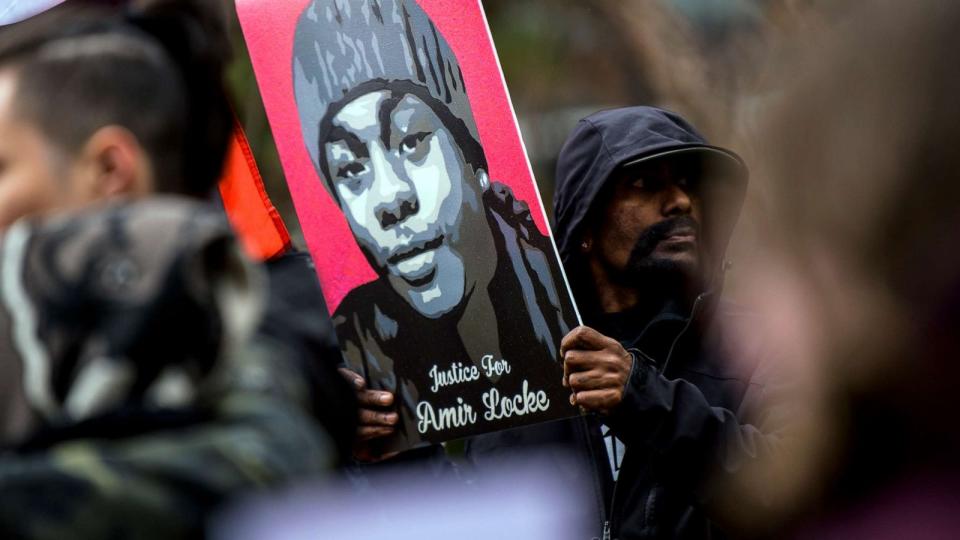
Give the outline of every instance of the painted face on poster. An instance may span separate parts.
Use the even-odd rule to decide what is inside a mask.
[[[483,228],[480,187],[476,175],[465,162],[461,151],[436,114],[417,96],[409,94],[395,100],[387,90],[365,93],[346,104],[332,119],[333,129],[323,148],[334,191],[357,242],[373,261],[377,270],[385,275],[394,291],[424,317],[437,318],[453,310],[463,301],[466,288],[466,272],[462,228]]]
[[[480,5],[427,0],[304,0],[280,8],[264,0],[238,0],[238,11],[298,214],[328,302],[346,363],[365,378],[369,387],[394,392],[400,420],[396,436],[383,442],[386,449],[397,450],[576,414],[561,383],[560,339],[579,322],[534,184]],[[277,69],[285,53],[293,61],[290,72]],[[276,36],[291,36],[286,47]]]

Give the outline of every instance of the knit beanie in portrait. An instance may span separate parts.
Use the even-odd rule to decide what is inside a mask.
[[[370,82],[401,82],[421,87],[432,98],[444,104],[454,117],[461,121],[469,134],[476,142],[479,138],[458,61],[443,36],[416,2],[412,0],[313,0],[299,17],[295,36],[293,66],[293,84],[304,141],[317,171],[323,176],[320,165],[320,127],[324,120],[334,115],[342,105],[356,97],[351,91]]]

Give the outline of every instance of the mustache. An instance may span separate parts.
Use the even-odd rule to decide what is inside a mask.
[[[657,223],[647,228],[640,236],[631,252],[630,261],[632,263],[642,260],[651,254],[656,248],[659,243],[670,236],[678,230],[687,229],[692,230],[697,238],[700,238],[701,228],[699,223],[693,218],[689,216],[678,216]]]

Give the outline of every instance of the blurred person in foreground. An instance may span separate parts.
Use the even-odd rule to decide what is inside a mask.
[[[923,0],[909,3],[881,0],[843,7],[824,36],[804,36],[795,62],[784,64],[783,89],[755,135],[763,173],[770,181],[766,213],[777,217],[764,231],[764,256],[750,264],[755,305],[761,306],[770,338],[784,351],[803,391],[796,398],[803,406],[803,421],[790,427],[786,452],[774,460],[763,460],[726,495],[728,513],[760,535],[823,538],[951,538],[960,534],[960,431],[957,426],[960,343],[960,174],[956,163],[960,134],[960,76],[954,58],[960,44],[960,3]]]
[[[6,230],[1,242],[0,349],[0,444],[0,530],[15,537],[173,537],[201,535],[207,515],[227,499],[246,491],[321,473],[337,462],[334,443],[315,421],[343,380],[333,371],[334,390],[324,388],[311,369],[299,321],[263,320],[260,271],[242,258],[220,210],[204,202],[219,178],[232,122],[221,80],[225,52],[217,22],[199,2],[157,1],[123,12],[65,7],[0,31],[0,225]],[[346,388],[336,401],[348,409],[352,393]]]
[[[723,535],[716,520],[723,517],[712,512],[714,478],[738,473],[745,463],[777,450],[782,424],[772,400],[777,384],[769,351],[763,349],[761,335],[751,335],[750,346],[736,351],[730,344],[734,329],[754,326],[755,317],[720,297],[726,246],[743,200],[748,174],[744,161],[731,151],[711,145],[680,115],[652,107],[630,107],[599,112],[580,121],[558,157],[555,226],[559,250],[586,325],[573,330],[562,341],[566,385],[571,389],[571,402],[597,415],[589,421],[588,440],[579,442],[582,448],[596,449],[593,456],[606,512],[602,538],[711,538]],[[598,446],[601,424],[604,440]]]

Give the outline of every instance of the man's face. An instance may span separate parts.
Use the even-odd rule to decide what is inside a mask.
[[[421,314],[433,318],[443,315],[460,304],[467,290],[472,287],[464,260],[464,248],[471,243],[466,237],[480,229],[488,230],[482,208],[479,188],[474,174],[466,165],[461,151],[434,112],[421,99],[409,94],[395,97],[386,90],[362,95],[344,106],[333,118],[333,128],[323,147],[336,196],[358,243],[395,290]]]
[[[700,227],[702,220],[701,200],[695,188],[700,174],[687,162],[669,158],[662,158],[639,164],[617,173],[612,191],[605,208],[599,215],[592,236],[592,254],[614,279],[627,282],[660,277],[698,279],[701,268],[703,255]]]
[[[40,214],[71,205],[76,196],[70,189],[68,158],[58,149],[30,122],[20,119],[16,113],[16,76],[12,70],[2,70],[0,74],[0,232],[22,216]]]

